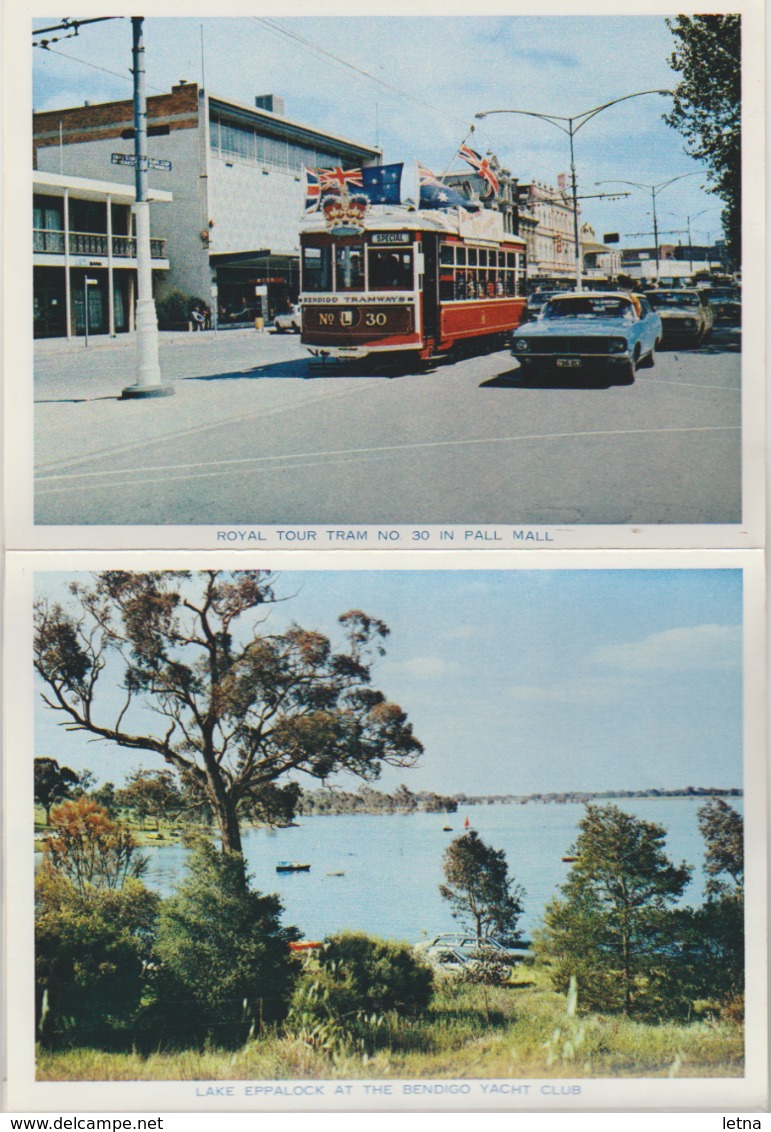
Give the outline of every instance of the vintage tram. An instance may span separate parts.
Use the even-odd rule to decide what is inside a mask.
[[[317,358],[341,359],[412,353],[424,359],[448,353],[463,343],[482,338],[500,338],[519,325],[525,300],[525,242],[504,232],[501,214],[487,209],[474,213],[462,209],[419,211],[401,207],[365,209],[357,216],[341,216],[339,206],[330,221],[329,210],[314,215],[301,231],[301,263],[302,343]]]

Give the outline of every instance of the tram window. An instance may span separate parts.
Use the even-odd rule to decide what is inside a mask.
[[[457,301],[464,301],[468,296],[468,290],[467,273],[462,270],[456,272],[455,279],[455,286],[454,299]]]
[[[453,245],[445,243],[441,245],[440,252],[440,263],[443,265],[452,265],[454,262],[454,250]]]
[[[465,266],[467,261],[467,256],[465,248],[458,247],[456,250],[456,263],[461,266]]]
[[[480,266],[483,267],[487,266],[488,260],[488,254],[486,249],[480,249],[478,253],[478,261]]]
[[[311,247],[305,246],[303,250],[302,269],[302,290],[308,292],[328,292],[332,290],[331,248],[327,247]]]
[[[364,291],[364,258],[362,245],[338,245],[336,249],[335,266],[336,291]]]
[[[468,266],[477,266],[477,250],[474,248],[468,248]]]
[[[369,290],[389,290],[412,291],[414,286],[413,279],[413,259],[411,250],[399,250],[370,248],[368,253],[369,279],[368,284]]]
[[[511,268],[516,267],[517,253],[507,253],[507,266]]]

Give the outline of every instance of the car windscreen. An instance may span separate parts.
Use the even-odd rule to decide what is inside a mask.
[[[616,298],[607,298],[582,297],[565,299],[554,298],[545,306],[543,318],[547,319],[572,318],[600,318],[629,319],[634,318],[634,310],[631,303],[627,300]]]
[[[691,307],[700,305],[699,296],[693,292],[687,292],[678,291],[674,292],[651,292],[646,295],[653,308],[672,307]]]

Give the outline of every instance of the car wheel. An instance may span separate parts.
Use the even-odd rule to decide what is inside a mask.
[[[623,365],[619,372],[619,377],[616,384],[623,385],[630,385],[634,383],[636,367],[634,361],[629,361]]]
[[[639,368],[652,368],[655,364],[655,354],[653,348],[649,353],[642,358],[639,363]]]

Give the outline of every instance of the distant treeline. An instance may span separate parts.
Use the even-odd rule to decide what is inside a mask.
[[[302,790],[296,808],[297,815],[307,816],[312,815],[358,813],[374,814],[385,813],[441,812],[452,813],[456,811],[458,803],[454,797],[440,795],[429,791],[411,792],[403,783],[391,795],[365,786],[354,792],[333,789]]]
[[[556,804],[576,803],[583,804],[597,800],[623,798],[736,797],[743,796],[743,790],[739,788],[688,787],[672,789],[653,788],[638,790],[575,791],[519,795],[469,795],[461,793],[454,796],[457,805],[506,804],[524,804],[533,803]]]

